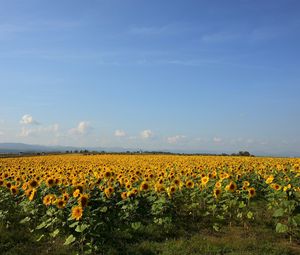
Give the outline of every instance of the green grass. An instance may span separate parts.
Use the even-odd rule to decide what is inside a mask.
[[[0,255],[42,255],[46,254],[53,255],[64,255],[75,254],[75,252],[70,249],[72,248],[63,245],[64,239],[57,239],[45,242],[37,242],[35,236],[30,233],[27,229],[23,229],[19,227],[5,228],[4,226],[0,226]]]
[[[182,237],[161,242],[154,242],[144,241],[131,247],[129,247],[126,254],[136,255],[143,254],[180,255],[184,254],[197,255],[203,254],[210,255],[215,255],[228,254],[233,255],[237,254],[248,255],[266,254],[277,255],[293,255],[300,254],[300,245],[291,244],[281,237],[276,235],[270,230],[264,228],[246,229],[239,227],[231,227],[233,228],[228,228],[221,233],[216,234],[205,230],[199,233],[194,233],[191,237],[187,238]]]
[[[158,233],[152,235],[148,241],[144,236],[134,242],[124,242],[123,247],[118,247],[114,248],[112,244],[103,254],[112,255],[118,254],[139,255],[153,255],[157,254],[164,255],[198,255],[202,254],[209,255],[220,255],[224,254],[233,255],[264,255],[295,255],[300,254],[300,245],[295,242],[291,243],[280,235],[274,234],[273,230],[269,229],[264,226],[260,227],[248,228],[238,227],[231,227],[225,228],[220,232],[213,232],[208,229],[203,229],[198,232],[190,233],[185,233],[181,232],[178,237],[170,237],[162,240]],[[7,255],[42,255],[46,254],[55,255],[77,254],[76,249],[71,247],[67,247],[63,245],[64,239],[62,238],[40,242],[36,242],[36,237],[25,229],[19,228],[14,228],[6,229],[3,225],[0,229],[0,254]],[[157,241],[154,239],[157,234]]]

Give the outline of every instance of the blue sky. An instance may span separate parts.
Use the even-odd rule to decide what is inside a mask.
[[[66,0],[54,1],[26,0],[0,0],[0,142],[22,142],[31,144],[93,146],[202,151],[227,151],[248,150],[252,152],[282,153],[291,152],[300,154],[300,69],[300,2],[296,0],[230,0],[226,1],[176,0],[98,0],[82,1]]]

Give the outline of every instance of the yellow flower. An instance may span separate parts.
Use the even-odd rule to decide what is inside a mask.
[[[83,214],[83,208],[80,206],[76,206],[72,208],[72,219],[76,219],[77,221],[81,219]]]
[[[29,182],[29,185],[31,188],[35,188],[39,186],[37,185],[39,185],[37,180],[34,179]]]
[[[237,188],[237,186],[235,182],[231,181],[230,184],[227,185],[226,188],[227,191],[234,192]]]
[[[167,192],[168,196],[171,197],[173,193],[175,193],[177,188],[175,188],[177,187],[173,185],[173,186],[168,187]]]
[[[17,187],[18,186],[11,186],[11,189],[10,187],[11,192],[13,195],[17,195],[19,191]]]
[[[156,183],[155,186],[155,191],[159,193],[165,191],[165,189],[164,185],[160,184],[161,183]]]
[[[47,206],[51,205],[53,200],[53,195],[51,194],[46,195],[43,199],[43,204]]]
[[[37,193],[36,188],[35,190],[34,188],[30,190],[29,197],[28,197],[30,201],[34,200],[36,196],[36,191]]]
[[[188,180],[186,183],[186,187],[189,188],[194,188],[194,182],[192,180]]]
[[[109,187],[105,189],[104,192],[107,198],[110,198],[114,191],[114,188],[113,187]]]
[[[145,181],[141,183],[140,188],[141,191],[145,191],[149,190],[149,186],[148,182]]]
[[[87,205],[89,196],[87,195],[89,194],[81,194],[79,198],[79,203],[83,209],[86,205]]]
[[[76,198],[80,196],[80,191],[81,190],[77,189],[73,192],[73,197]]]
[[[215,198],[219,198],[222,192],[220,188],[215,188],[213,192],[215,197]]]
[[[52,178],[48,178],[46,181],[46,185],[49,187],[53,187],[55,184],[55,180]]]
[[[207,182],[208,184],[209,178],[208,176],[204,176],[203,178],[202,176],[201,182],[202,186],[206,186]]]
[[[127,192],[122,192],[121,194],[121,198],[124,200],[128,199],[127,198]]]
[[[62,209],[66,206],[66,201],[62,198],[56,200],[56,204],[57,208]]]
[[[256,192],[255,188],[252,187],[248,189],[248,196],[249,198],[253,198],[256,194]]]
[[[220,189],[222,185],[222,182],[221,181],[217,181],[215,184],[215,188]]]
[[[269,184],[273,182],[274,178],[274,176],[272,175],[270,176],[266,179],[266,184]]]
[[[277,191],[281,190],[281,186],[280,185],[276,183],[273,183],[269,186],[271,186],[271,188]]]

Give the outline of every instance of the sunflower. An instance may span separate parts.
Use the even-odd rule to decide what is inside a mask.
[[[73,192],[73,197],[75,198],[79,197],[81,192],[79,191],[81,190],[77,189]]]
[[[192,189],[190,188],[194,188],[194,182],[192,180],[188,180],[186,183],[186,187]]]
[[[63,195],[63,199],[67,202],[69,200],[70,196],[68,193],[64,192]]]
[[[79,203],[83,209],[86,205],[87,205],[89,196],[87,195],[89,194],[81,194],[79,198]]]
[[[62,209],[66,206],[66,201],[62,198],[56,200],[56,204],[57,208]]]
[[[172,185],[174,186],[170,186],[167,190],[167,193],[169,197],[172,197],[172,194],[175,193],[176,189],[177,189],[176,186]]]
[[[270,176],[266,179],[266,184],[269,184],[273,182],[274,178],[274,176],[272,175]]]
[[[256,194],[256,192],[255,188],[252,187],[248,189],[248,196],[249,198],[253,198]]]
[[[159,193],[165,191],[165,189],[164,185],[163,185],[158,182],[158,183],[155,184],[155,191]]]
[[[231,181],[226,187],[226,190],[232,192],[234,192],[237,188],[237,186],[235,182]]]
[[[8,189],[10,189],[12,185],[11,182],[6,182],[6,184],[5,184]]]
[[[131,198],[135,197],[135,193],[131,191],[127,191],[129,192],[126,192],[126,196],[127,198]]]
[[[286,191],[291,189],[292,188],[291,184],[289,184],[283,188],[283,191],[287,192]]]
[[[37,180],[34,179],[29,182],[29,185],[31,188],[35,188],[39,186],[37,185],[39,185]]]
[[[220,189],[222,185],[223,184],[219,181],[218,180],[215,184],[215,188]]]
[[[244,181],[243,184],[244,187],[249,187],[250,184],[249,181]]]
[[[271,186],[271,188],[277,191],[281,190],[282,187],[278,184],[277,183],[273,183],[269,186]]]
[[[114,192],[114,188],[113,187],[109,187],[105,189],[104,192],[107,198],[110,198],[113,192]]]
[[[127,198],[127,192],[125,191],[126,192],[122,192],[121,195],[122,200],[126,200]]]
[[[46,185],[49,187],[53,187],[55,184],[55,180],[54,179],[50,177],[50,179],[49,177],[46,181]]]
[[[140,186],[140,190],[142,191],[146,191],[149,190],[149,186],[148,182],[144,181],[143,181]]]
[[[220,188],[215,188],[213,191],[213,193],[215,197],[215,198],[219,198],[221,194],[221,192],[222,192]]]
[[[18,186],[11,186],[11,189],[10,187],[11,192],[13,195],[17,195],[19,191],[17,187]]]
[[[80,206],[76,206],[72,208],[72,216],[71,214],[72,219],[76,219],[77,221],[81,219],[83,214],[83,208]]]
[[[108,178],[107,179],[111,177],[112,175],[111,171],[106,171],[104,174],[104,178]]]
[[[202,186],[206,186],[207,182],[208,184],[209,178],[208,176],[204,176],[203,178],[202,176],[201,182]]]
[[[49,194],[47,195],[43,198],[43,204],[47,206],[50,206],[52,203],[53,195]]]
[[[36,195],[37,192],[35,188],[34,188],[29,191],[31,191],[29,196],[29,200],[31,201],[35,199]]]
[[[181,182],[182,181],[178,178],[175,178],[173,181],[173,182],[176,186],[180,186]]]

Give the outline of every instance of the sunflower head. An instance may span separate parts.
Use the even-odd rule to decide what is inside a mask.
[[[14,195],[17,195],[19,191],[17,186],[13,185],[15,186],[11,186],[10,191],[11,189],[11,193]]]
[[[142,191],[146,191],[149,190],[149,183],[147,181],[143,181],[140,186],[140,190]]]
[[[232,192],[236,191],[237,187],[236,183],[232,181],[226,186],[226,190]]]
[[[62,209],[66,206],[66,201],[62,198],[56,200],[56,204],[57,208]]]
[[[105,189],[104,192],[107,198],[110,198],[114,191],[114,188],[113,187],[109,187]]]
[[[215,197],[215,198],[219,198],[221,194],[221,192],[222,192],[220,188],[215,188],[213,192]]]
[[[37,180],[34,179],[29,182],[29,186],[32,188],[34,188],[38,187],[39,184]]]
[[[46,185],[49,187],[53,187],[55,184],[55,180],[54,179],[50,177],[50,179],[49,177],[46,181]]]
[[[193,188],[194,188],[194,182],[192,180],[188,180],[186,183],[186,187],[190,189]]]
[[[249,198],[253,198],[256,194],[256,192],[255,188],[252,187],[248,189],[248,196]]]
[[[83,208],[80,206],[76,206],[72,208],[72,213],[71,211],[72,216],[71,214],[72,219],[78,220],[77,221],[81,219],[83,214]]]
[[[87,195],[89,194],[81,194],[79,198],[79,203],[83,209],[86,205],[87,205],[89,196]]]

